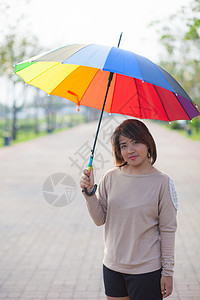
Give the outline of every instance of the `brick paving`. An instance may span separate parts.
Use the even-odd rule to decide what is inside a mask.
[[[58,300],[101,300],[105,299],[102,278],[103,236],[103,228],[95,226],[89,216],[79,186],[80,170],[87,165],[89,154],[89,147],[93,142],[93,136],[97,126],[97,122],[90,124],[85,124],[69,130],[6,148],[0,149],[0,189],[1,193],[0,202],[0,299],[43,300],[41,299]],[[174,293],[167,299],[174,300],[200,300],[200,162],[200,143],[192,141],[153,122],[146,122],[154,136],[158,147],[158,158],[157,167],[170,175],[174,179],[179,197],[178,227],[176,243],[176,263],[174,281]],[[49,176],[60,172],[69,175],[76,182],[77,191],[74,201],[70,204],[59,208],[49,204],[45,199],[42,192],[44,183]],[[122,121],[122,117],[107,117],[103,122],[96,153],[95,161],[97,182],[104,172],[113,166],[113,159],[109,142],[110,132]]]

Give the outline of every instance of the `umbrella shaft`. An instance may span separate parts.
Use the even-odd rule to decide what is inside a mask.
[[[88,168],[89,172],[91,171],[92,163],[93,163],[94,153],[99,132],[102,119],[105,105],[107,97],[107,96],[109,89],[113,76],[113,72],[110,72],[108,80],[108,83],[106,92],[103,105],[101,112],[101,113],[97,129],[94,142],[93,147],[91,151],[90,159],[89,161]],[[120,37],[118,43],[118,48],[119,48],[122,36],[123,33],[121,31]]]
[[[91,170],[94,154],[95,149],[98,136],[99,132],[102,119],[105,105],[109,89],[113,76],[113,72],[110,72],[108,80],[108,83],[106,92],[102,108],[100,116],[98,125],[96,133],[94,142],[93,147],[91,151],[91,154],[88,166],[88,170],[90,171]]]

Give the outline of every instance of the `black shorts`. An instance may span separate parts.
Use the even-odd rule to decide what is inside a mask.
[[[128,297],[129,295],[130,300],[159,300],[163,299],[162,297],[160,285],[161,273],[161,269],[153,272],[142,274],[134,274],[136,275],[120,273],[109,269],[103,265],[103,275],[105,288],[105,292],[106,296],[115,297]]]

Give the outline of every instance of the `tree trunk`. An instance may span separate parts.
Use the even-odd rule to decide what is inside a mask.
[[[39,134],[39,127],[38,112],[38,104],[37,100],[38,101],[37,97],[39,97],[39,93],[37,93],[34,100],[34,109],[35,107],[34,119],[35,123],[34,121],[34,130],[36,134]]]
[[[17,123],[16,125],[17,121],[17,111],[16,102],[14,99],[13,108],[13,112],[12,127],[12,139],[15,140],[16,140],[17,136]]]

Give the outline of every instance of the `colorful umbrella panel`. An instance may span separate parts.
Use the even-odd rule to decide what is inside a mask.
[[[26,83],[33,85],[47,92],[48,94],[60,96],[74,102],[79,106],[82,105],[102,109],[106,89],[110,72],[114,73],[108,93],[104,110],[109,113],[114,113],[127,115],[143,119],[156,119],[165,121],[182,120],[189,120],[200,114],[198,109],[185,91],[169,73],[146,58],[125,50],[114,47],[110,47],[98,45],[84,45],[76,44],[63,47],[32,58],[27,61],[16,65],[15,72],[24,79]]]

